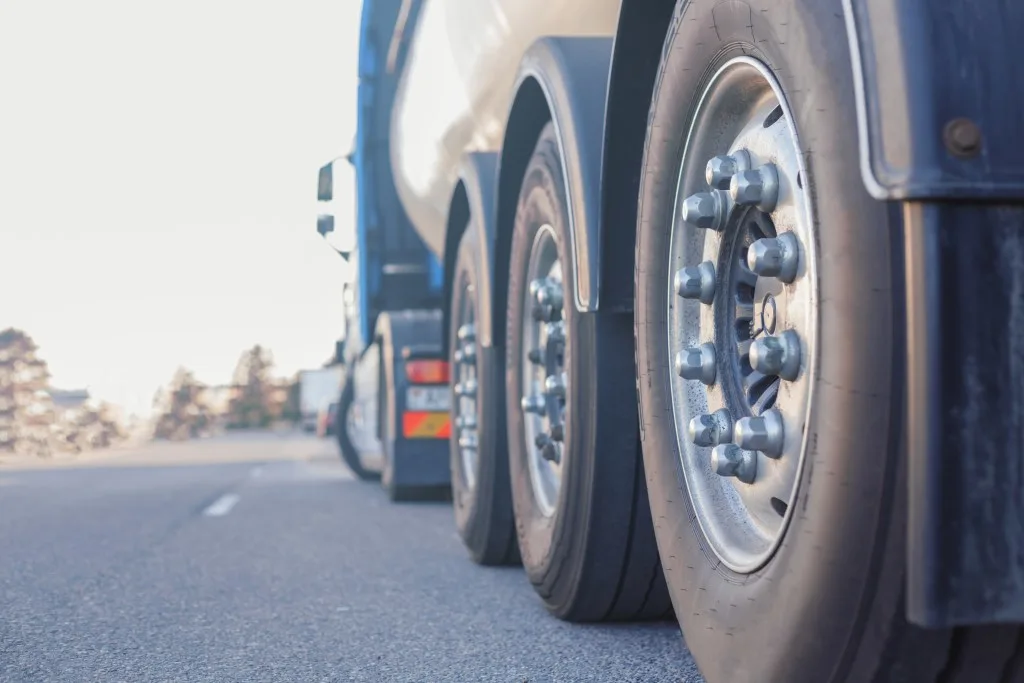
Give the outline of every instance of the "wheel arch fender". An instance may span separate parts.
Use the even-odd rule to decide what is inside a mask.
[[[621,6],[611,59],[604,122],[602,154],[600,260],[599,265],[600,307],[602,311],[632,311],[634,292],[634,256],[636,237],[637,206],[650,107],[666,35],[677,7],[676,0],[624,0]]]
[[[482,289],[479,299],[483,304],[477,312],[478,326],[478,339],[481,346],[490,347],[493,343],[492,328],[493,295],[492,278],[496,229],[495,218],[498,154],[493,152],[479,152],[466,154],[459,168],[458,180],[450,202],[445,235],[444,270],[444,296],[442,334],[442,348],[447,349],[449,344],[448,334],[451,316],[450,303],[452,299],[455,269],[460,241],[467,228],[475,231],[480,251],[481,282],[477,285]]]
[[[535,42],[526,53],[521,63],[506,127],[498,169],[493,280],[495,310],[505,310],[510,246],[521,182],[540,132],[549,121],[553,122],[558,143],[569,206],[570,257],[574,265],[575,277],[572,287],[576,304],[580,311],[595,311],[599,305],[600,221],[600,190],[605,104],[613,41],[612,37],[544,37]],[[504,315],[493,316],[493,334],[495,339],[504,339]]]

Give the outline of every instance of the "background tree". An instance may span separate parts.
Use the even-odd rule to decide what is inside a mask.
[[[282,407],[281,414],[281,419],[294,423],[298,423],[301,419],[301,393],[300,374],[296,373],[293,378],[287,381],[287,392],[285,402]]]
[[[47,456],[51,454],[52,429],[56,416],[47,390],[49,375],[46,363],[37,355],[38,347],[24,331],[8,328],[0,332],[0,452],[28,455]]]
[[[203,395],[206,389],[205,385],[198,381],[190,370],[179,368],[166,391],[159,393],[155,402],[158,414],[153,435],[159,439],[168,439],[179,440],[198,437],[206,433],[212,424],[212,415]]]
[[[234,395],[229,403],[228,414],[228,426],[232,428],[248,429],[265,428],[280,415],[281,407],[275,399],[276,384],[271,375],[273,364],[272,353],[258,344],[242,354],[235,369],[233,380]]]
[[[125,438],[127,435],[114,407],[104,402],[94,405],[86,405],[74,411],[67,421],[68,425],[69,439],[79,451],[97,448],[106,448]]]

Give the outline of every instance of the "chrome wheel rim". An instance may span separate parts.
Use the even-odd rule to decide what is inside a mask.
[[[538,507],[544,516],[554,515],[560,489],[563,461],[563,447],[566,404],[565,342],[567,333],[562,316],[562,266],[553,228],[544,224],[538,231],[532,245],[527,271],[528,288],[523,305],[520,404],[523,415],[524,434],[531,484]]]
[[[674,418],[683,474],[698,522],[712,549],[727,567],[741,573],[755,571],[768,560],[781,541],[792,513],[806,447],[806,425],[811,404],[818,322],[818,307],[814,223],[805,186],[808,177],[792,115],[777,81],[762,63],[745,56],[727,61],[708,83],[689,131],[678,179],[670,245],[667,349],[673,361],[671,388]]]
[[[453,347],[452,366],[457,382],[455,386],[456,402],[455,427],[458,435],[457,440],[460,456],[462,482],[466,489],[472,491],[476,484],[479,457],[478,406],[477,398],[478,380],[478,370],[477,365],[478,353],[475,312],[475,290],[471,284],[462,282],[463,294],[457,316],[458,327]]]

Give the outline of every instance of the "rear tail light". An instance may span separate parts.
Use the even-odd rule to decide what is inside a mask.
[[[415,360],[405,362],[405,367],[408,380],[414,384],[445,384],[449,382],[449,366],[446,361],[438,360]]]

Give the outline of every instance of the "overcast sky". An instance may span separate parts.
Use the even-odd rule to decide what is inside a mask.
[[[88,387],[95,395],[136,411],[148,410],[155,391],[183,364],[208,383],[228,382],[241,351],[257,342],[270,347],[282,374],[323,363],[341,331],[340,292],[342,262],[315,233],[315,175],[320,163],[349,150],[354,133],[356,66],[359,0],[290,0],[287,4],[246,0],[2,0],[0,14],[0,327],[21,327],[36,340],[59,388]]]

